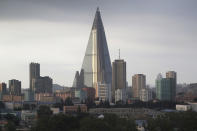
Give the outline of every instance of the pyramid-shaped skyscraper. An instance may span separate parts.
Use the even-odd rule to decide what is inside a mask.
[[[96,84],[100,83],[105,84],[110,84],[111,86],[112,76],[112,70],[110,57],[107,44],[104,28],[101,17],[99,9],[97,7],[97,9],[94,20],[90,35],[83,62],[80,74],[77,79],[81,81],[77,83],[83,83],[83,86],[88,87],[94,87],[95,89]],[[76,85],[76,77],[73,84],[74,85]]]

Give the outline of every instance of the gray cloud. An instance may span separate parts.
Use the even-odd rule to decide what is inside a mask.
[[[197,0],[142,0],[101,0],[97,1],[91,0],[0,0],[0,46],[1,50],[0,55],[1,63],[0,74],[0,81],[7,81],[12,78],[20,79],[23,83],[23,87],[28,87],[28,63],[32,61],[41,62],[41,73],[44,75],[50,75],[54,80],[54,82],[66,85],[71,85],[75,71],[80,69],[83,57],[88,39],[96,7],[99,5],[100,7],[105,28],[112,61],[117,57],[117,49],[121,48],[122,56],[127,62],[128,80],[131,85],[131,76],[135,73],[143,73],[147,75],[147,83],[154,84],[154,80],[158,72],[164,72],[168,70],[174,70],[178,72],[178,82],[196,82],[196,69],[197,63],[195,59],[197,55],[196,51],[197,47],[197,28],[196,24],[197,20]]]

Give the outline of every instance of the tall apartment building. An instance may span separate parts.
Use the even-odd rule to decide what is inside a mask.
[[[140,96],[140,90],[146,88],[146,76],[143,74],[135,74],[132,78],[132,82],[133,96],[135,98],[139,98]]]
[[[7,92],[7,87],[6,83],[0,83],[0,93],[2,94],[6,94]]]
[[[52,88],[53,82],[51,78],[47,76],[43,77],[41,77],[33,79],[32,80],[32,85],[34,88],[34,92],[37,93],[52,93]]]
[[[140,90],[140,100],[146,102],[152,100],[152,92],[150,88],[144,88]]]
[[[162,78],[161,74],[159,74],[156,80],[156,95],[157,99],[161,100],[162,101],[175,101],[176,93],[176,74],[174,71],[171,75],[168,71],[166,74],[166,78]]]
[[[33,86],[33,82],[32,84],[33,79],[36,79],[40,77],[40,64],[38,63],[32,63],[34,62],[30,63],[29,69],[30,81],[30,89],[31,91],[35,91],[35,87]]]
[[[100,99],[98,100],[107,101],[111,101],[111,85],[107,84],[97,83],[96,90],[96,98]]]
[[[170,71],[166,72],[166,78],[172,78],[176,80],[177,80],[177,73],[174,71]]]
[[[118,92],[122,92],[124,96],[125,92],[124,92],[126,89],[126,84],[127,86],[126,79],[126,62],[122,59],[118,59],[114,61],[112,65],[112,101],[114,101],[116,97],[115,98],[115,94],[118,94],[114,92],[116,92],[116,90],[120,89],[118,90],[123,90]]]
[[[47,76],[44,77],[40,76],[40,64],[38,63],[32,63],[34,62],[30,63],[30,69],[29,67],[30,73],[30,91],[34,93],[52,93],[52,85],[53,83],[51,78]]]
[[[168,78],[172,79],[171,87],[172,85],[171,90],[172,93],[171,94],[172,101],[175,101],[176,97],[176,93],[177,81],[177,73],[174,71],[170,71],[166,72],[166,78]]]
[[[13,79],[11,80],[9,80],[9,90],[10,94],[15,95],[21,95],[21,81]]]

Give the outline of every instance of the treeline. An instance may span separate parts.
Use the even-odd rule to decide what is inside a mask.
[[[146,126],[145,126],[147,131],[197,131],[197,112],[188,111],[186,112],[174,112],[168,113],[166,114],[156,118],[157,119],[149,119]]]
[[[98,118],[95,116],[91,116],[87,114],[79,113],[74,116],[73,115],[71,116],[63,114],[53,115],[48,106],[40,106],[39,110],[38,111],[38,119],[36,123],[35,127],[32,128],[32,131],[137,131],[135,121],[133,120],[121,119],[116,116],[116,115],[107,114],[103,117],[105,118]]]
[[[86,99],[86,101],[84,102],[82,102],[82,104],[86,104],[88,108],[142,108],[159,109],[174,109],[176,108],[176,104],[179,104],[175,102],[165,101],[159,101],[155,102],[151,101],[146,102],[140,101],[135,101],[134,103],[130,104],[122,102],[121,101],[116,103],[115,105],[109,105],[111,104],[107,101],[103,101],[101,100],[97,106],[94,101],[91,99]],[[57,107],[61,109],[62,111],[64,105],[65,106],[69,106],[73,105],[72,100],[71,98],[67,98],[64,102],[62,99],[61,103],[57,103],[53,105],[53,107]]]

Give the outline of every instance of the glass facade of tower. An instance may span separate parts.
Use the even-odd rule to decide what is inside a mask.
[[[157,99],[164,101],[175,101],[175,96],[174,96],[176,88],[176,83],[175,79],[171,78],[161,78],[163,79],[156,80],[156,95]]]
[[[103,25],[100,13],[101,12],[97,9],[94,20],[88,43],[85,54],[85,57],[84,57],[82,66],[81,71],[83,71],[83,76],[81,75],[79,76],[84,78],[81,81],[83,80],[83,86],[88,87],[96,87],[97,83],[101,83],[110,84],[111,86],[112,77],[112,73],[111,62],[109,53]]]

